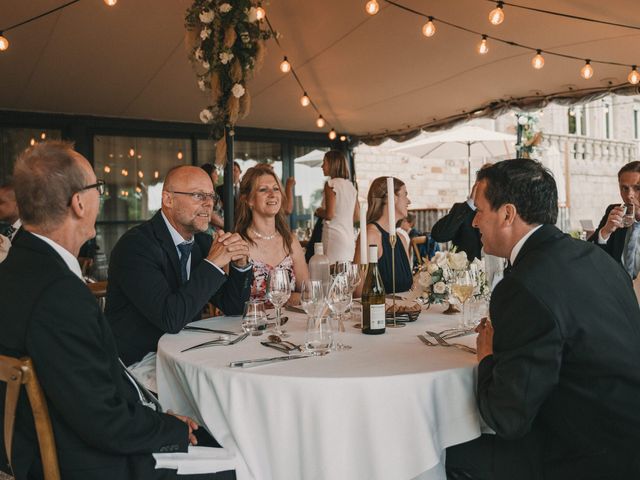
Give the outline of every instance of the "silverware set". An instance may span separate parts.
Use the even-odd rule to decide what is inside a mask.
[[[325,355],[329,352],[315,352],[312,354],[304,353],[285,356],[274,357],[255,359],[243,360],[232,362],[228,366],[232,368],[248,368],[286,361],[307,358],[311,358]]]
[[[431,341],[424,335],[417,335],[418,339],[422,341],[425,345],[433,347],[437,346],[450,347],[454,347],[472,354],[477,354],[476,349],[463,344],[457,343],[451,343],[446,340],[443,335],[443,332],[438,333],[436,332],[426,331],[426,334],[432,337],[436,342]],[[461,335],[454,335],[447,338],[454,338]]]
[[[302,351],[301,345],[297,345],[289,341],[284,340],[277,335],[269,335],[268,341],[262,341],[261,343],[262,345],[279,351],[288,354],[295,350]]]
[[[211,346],[228,346],[236,344],[245,339],[249,336],[249,332],[242,334],[231,340],[226,337],[220,337],[216,339],[199,344],[193,346],[183,350],[180,352],[183,353],[192,350],[203,348]],[[236,336],[238,334],[232,333]]]

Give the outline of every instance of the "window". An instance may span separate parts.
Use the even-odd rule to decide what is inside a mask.
[[[8,180],[13,170],[13,166],[18,155],[29,146],[34,144],[38,141],[49,139],[60,140],[62,131],[50,129],[18,128],[7,128],[5,129],[0,129],[0,184]]]
[[[604,106],[603,110],[604,114],[604,128],[605,138],[610,139],[612,135],[612,127],[611,123],[612,115],[611,109],[612,107],[609,102],[604,102]]]
[[[324,155],[328,148],[316,148],[309,146],[294,146],[292,150],[292,155],[294,159],[294,167],[296,182],[295,191],[294,208],[295,220],[293,228],[313,228],[314,216],[315,210],[320,206],[322,199],[324,184],[326,180],[321,168]]]
[[[576,134],[577,132],[577,125],[576,112],[574,108],[569,108],[568,111],[568,133],[571,134]]]
[[[639,134],[640,132],[639,117],[639,113],[638,111],[639,107],[636,103],[633,108],[633,117],[634,139],[637,139],[636,140],[640,138]]]
[[[143,138],[138,137],[94,136],[94,169],[98,178],[105,179],[106,191],[102,199],[101,211],[98,217],[96,241],[102,252],[109,254],[119,237],[132,226],[148,219],[160,209],[163,180],[168,170],[176,165],[192,163],[191,142],[187,139]]]

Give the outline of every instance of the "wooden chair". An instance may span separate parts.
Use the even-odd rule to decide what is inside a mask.
[[[0,355],[0,381],[5,382],[7,386],[5,401],[4,422],[4,439],[6,454],[11,467],[12,441],[17,404],[21,385],[24,385],[33,415],[39,445],[45,480],[61,480],[54,437],[46,401],[36,375],[32,361],[28,356],[20,359]]]
[[[106,294],[108,282],[106,281],[98,281],[100,282],[87,283],[88,288],[89,288],[96,298],[99,304],[102,311],[104,311],[106,300]]]
[[[413,237],[411,240],[411,246],[413,250],[416,260],[417,258],[418,265],[422,265],[423,261],[420,251],[419,246],[425,244],[427,241],[427,236],[416,236],[418,237]]]

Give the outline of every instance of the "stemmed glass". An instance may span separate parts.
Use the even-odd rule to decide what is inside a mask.
[[[301,285],[301,289],[300,300],[302,309],[306,312],[309,317],[314,317],[320,314],[324,304],[325,297],[322,282],[318,280],[304,280]]]
[[[281,268],[274,268],[269,274],[267,280],[267,297],[275,308],[276,318],[274,330],[275,333],[282,336],[286,336],[284,331],[281,327],[281,308],[287,301],[290,297],[291,293],[291,287],[288,270]]]
[[[463,324],[458,326],[464,327],[466,323],[465,311],[465,305],[467,301],[471,296],[475,288],[475,282],[472,273],[468,270],[461,270],[456,272],[455,271],[453,282],[451,286],[451,292],[460,302],[462,306],[462,314],[461,323]]]
[[[362,270],[360,265],[355,263],[350,263],[347,271],[347,275],[352,296],[353,298],[353,293],[357,287],[360,283],[362,278]],[[355,325],[356,328],[361,328],[361,325]],[[350,309],[353,310],[353,303]]]
[[[343,318],[344,314],[350,306],[352,302],[352,293],[348,277],[346,273],[338,273],[333,279],[331,286],[327,295],[327,304],[336,317],[337,325],[335,339],[335,350],[349,350],[351,346],[341,343],[342,334],[340,333],[345,331],[344,327]]]

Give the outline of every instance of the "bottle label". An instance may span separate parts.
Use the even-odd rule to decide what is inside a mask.
[[[386,325],[385,320],[385,304],[371,304],[370,307],[370,329],[375,330],[384,329]]]

